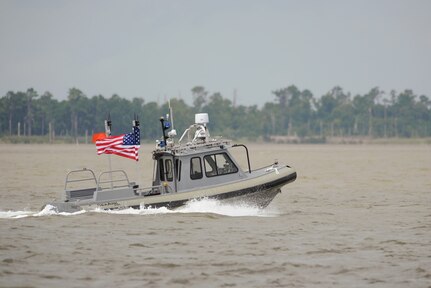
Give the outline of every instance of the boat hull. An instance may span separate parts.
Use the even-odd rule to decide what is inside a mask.
[[[182,206],[191,200],[204,198],[215,199],[228,203],[253,206],[261,208],[265,208],[281,191],[281,187],[296,180],[297,175],[295,170],[286,166],[275,169],[263,169],[253,173],[258,174],[253,177],[248,178],[221,185],[188,191],[175,193],[169,193],[161,195],[143,196],[137,196],[132,198],[122,199],[112,199],[108,201],[98,202],[90,200],[71,202],[59,202],[49,203],[60,212],[75,212],[83,209],[90,210],[98,207],[104,209],[115,209],[136,208],[136,209],[152,207],[153,208],[166,207],[169,209],[174,209]]]

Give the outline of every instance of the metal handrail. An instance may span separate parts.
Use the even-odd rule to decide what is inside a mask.
[[[94,180],[96,186],[98,185],[96,177],[94,173],[91,169],[85,168],[81,169],[79,169],[70,171],[67,173],[65,183],[64,190],[68,192],[67,187],[69,183],[80,182]],[[69,176],[72,174],[78,173],[79,172],[89,172],[91,173],[93,177],[91,178],[87,178],[79,179],[69,180]]]
[[[101,187],[100,188],[100,184],[104,184],[111,183],[111,187],[115,182],[121,182],[126,181],[128,185],[116,186],[116,188],[121,187],[125,187],[130,186],[130,182],[128,178],[127,173],[123,170],[113,170],[111,171],[105,171],[100,173],[98,178],[97,183],[98,191]],[[123,179],[119,179],[113,180],[112,178],[112,174],[115,173],[119,173],[124,175],[124,177]],[[107,174],[111,174],[111,179],[106,181],[101,181],[101,176]]]
[[[244,144],[234,144],[232,147],[232,148],[237,147],[244,147],[246,151],[247,160],[249,173],[251,174],[252,171],[251,168],[248,149]]]
[[[216,139],[218,140],[201,143],[186,144],[172,147],[171,150],[175,152],[181,152],[186,151],[195,150],[203,148],[213,148],[222,146],[230,146],[231,140],[223,139],[224,140]]]

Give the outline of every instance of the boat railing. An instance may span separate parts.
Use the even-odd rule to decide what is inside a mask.
[[[80,169],[69,171],[66,176],[64,189],[65,191],[66,201],[73,198],[82,199],[92,198],[93,194],[96,190],[98,186],[95,174],[92,170],[87,168],[82,168],[84,169]]]
[[[263,170],[266,170],[274,168],[280,169],[284,167],[285,166],[281,166],[277,165],[279,164],[277,160],[275,160],[273,164],[267,165],[264,166],[256,169],[253,169],[252,172]],[[284,165],[288,167],[290,166]]]
[[[231,147],[233,148],[238,147],[243,147],[245,149],[246,153],[248,168],[249,173],[251,173],[252,172],[250,163],[249,152],[247,147],[243,144],[235,144]]]
[[[170,148],[170,150],[171,150],[177,153],[182,152],[195,150],[202,149],[213,148],[223,146],[230,146],[231,144],[231,140],[226,140],[214,139],[212,140],[207,142],[195,143],[190,143],[177,145]]]
[[[128,187],[130,187],[131,184],[125,171],[123,170],[114,170],[110,171],[105,171],[100,173],[98,178],[97,185],[97,190],[101,190],[109,188],[110,189]],[[105,180],[104,177],[105,177],[109,178]]]

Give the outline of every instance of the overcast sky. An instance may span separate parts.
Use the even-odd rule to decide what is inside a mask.
[[[315,96],[321,96],[337,84],[354,95],[366,93],[373,87],[378,86],[385,91],[411,89],[417,94],[424,94],[431,97],[431,1],[358,0],[354,1],[242,1],[238,0],[190,1],[108,1],[63,1],[59,0],[17,1],[0,0],[0,96],[11,90],[20,92],[32,87],[40,93],[50,91],[58,99],[66,99],[69,88],[78,87],[89,97],[99,94],[109,97],[115,93],[125,98],[142,97],[147,101],[179,96],[191,104],[191,87],[202,85],[211,93],[218,92],[231,99],[236,88],[238,104],[261,104],[275,99],[271,91],[294,84],[301,89],[310,89]]]

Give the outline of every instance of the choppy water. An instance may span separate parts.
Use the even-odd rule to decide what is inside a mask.
[[[99,171],[107,166],[107,157],[96,156],[93,146],[7,145],[0,145],[0,287],[86,287],[278,287],[431,287],[431,146],[333,146],[249,145],[253,167],[261,167],[274,159],[293,165],[298,171],[297,181],[285,187],[270,206],[263,210],[252,207],[225,205],[213,200],[195,201],[175,212],[163,208],[152,209],[113,211],[108,212],[99,210],[59,214],[49,209],[39,210],[43,203],[53,199],[63,188],[64,175],[68,168],[89,167]],[[112,158],[114,168],[125,168],[132,179],[140,182],[150,181],[152,174],[150,146],[143,146],[143,160],[138,164],[126,159]]]

